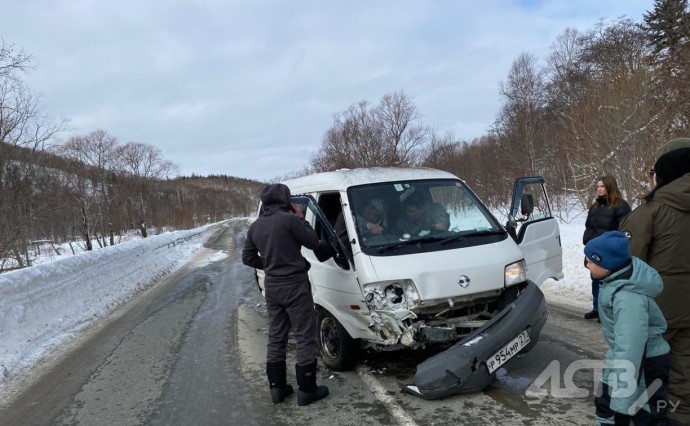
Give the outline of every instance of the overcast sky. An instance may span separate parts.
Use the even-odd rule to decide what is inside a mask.
[[[45,111],[54,118],[66,117],[72,130],[61,138],[103,129],[123,143],[134,141],[154,145],[186,175],[224,174],[266,181],[302,169],[320,145],[324,131],[333,124],[333,115],[362,100],[375,104],[387,93],[403,90],[417,106],[423,122],[442,134],[452,132],[458,139],[469,140],[486,134],[501,106],[498,88],[518,54],[528,52],[544,60],[555,38],[569,27],[588,30],[599,20],[625,16],[640,21],[643,14],[653,8],[653,0],[447,0],[443,1],[213,0],[0,0],[0,38],[31,55],[34,68],[24,79],[31,89],[41,94]]]

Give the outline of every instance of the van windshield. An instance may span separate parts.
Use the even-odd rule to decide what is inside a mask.
[[[506,233],[494,217],[464,183],[458,180],[444,179],[440,180],[406,181],[374,184],[349,188],[348,195],[358,237],[363,251],[369,254],[376,255],[396,254],[439,250],[456,247],[460,245],[473,245],[487,243],[480,238],[503,239]]]

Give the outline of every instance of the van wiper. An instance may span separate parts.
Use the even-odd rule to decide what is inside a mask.
[[[455,236],[450,236],[443,239],[443,241],[441,241],[441,245],[445,245],[452,242],[462,240],[467,240],[467,236],[465,235],[453,235]]]
[[[403,240],[396,244],[380,247],[377,250],[378,253],[382,253],[388,251],[397,249],[405,246],[414,245],[419,245],[432,242],[444,241],[448,237],[434,236],[427,236],[423,238],[414,239],[410,240]]]
[[[384,246],[377,248],[377,252],[380,253],[393,250],[409,245],[414,245],[418,244],[419,240],[405,240],[398,243],[391,245]]]
[[[505,230],[491,230],[488,229],[484,230],[480,230],[471,232],[464,234],[464,236],[469,237],[481,236],[494,235],[503,235],[507,233]]]
[[[466,240],[470,237],[482,236],[493,235],[502,235],[506,233],[506,231],[500,230],[491,230],[488,229],[484,230],[479,230],[461,234],[451,236],[444,238],[441,244],[445,245],[452,242],[460,240]]]

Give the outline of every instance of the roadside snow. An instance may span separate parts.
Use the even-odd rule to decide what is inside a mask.
[[[581,310],[583,314],[592,308],[591,281],[588,269],[584,268],[584,246],[581,241],[584,230],[585,214],[566,224],[559,224],[563,253],[563,267],[564,279],[560,281],[548,280],[540,287],[545,294],[548,303],[570,306],[577,310]]]
[[[181,267],[210,235],[218,223],[191,230],[169,232],[144,239],[133,240],[74,256],[60,256],[51,262],[1,274],[0,279],[0,389],[5,379],[28,367],[60,345],[64,343],[89,324],[107,315],[134,295],[165,275]]]

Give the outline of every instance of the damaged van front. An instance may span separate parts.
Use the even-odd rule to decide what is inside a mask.
[[[303,254],[311,264],[310,277],[316,309],[319,346],[324,363],[332,369],[340,370],[354,367],[362,349],[393,350],[404,347],[436,347],[444,350],[418,366],[414,382],[405,389],[414,394],[429,399],[485,387],[496,370],[519,352],[526,352],[535,345],[546,318],[544,296],[537,286],[547,278],[561,279],[562,264],[558,224],[551,214],[542,178],[517,180],[508,225],[504,227],[462,180],[447,172],[422,168],[369,168],[323,173],[285,181],[293,194],[293,202],[301,205],[307,219],[325,244],[316,251],[304,250]]]
[[[534,283],[530,282],[519,287],[519,297],[507,297],[513,300],[480,328],[476,330],[448,349],[426,360],[418,365],[413,382],[404,386],[404,391],[426,399],[434,399],[458,393],[483,390],[491,382],[494,372],[511,358],[519,353],[529,351],[536,343],[547,318],[546,304],[543,294]]]

